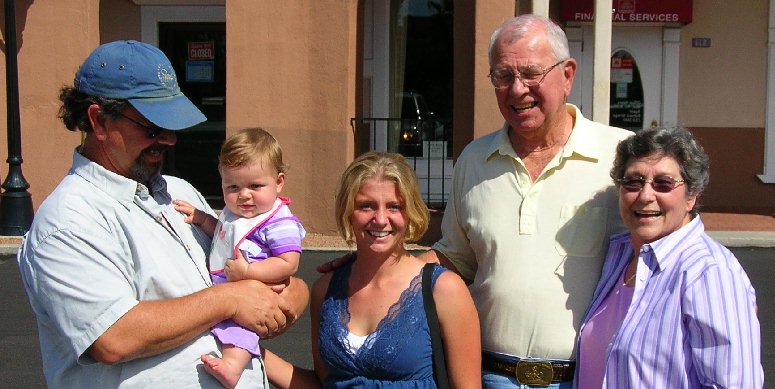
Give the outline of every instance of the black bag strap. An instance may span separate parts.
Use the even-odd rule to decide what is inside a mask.
[[[422,288],[424,307],[430,332],[432,349],[434,376],[438,389],[445,389],[450,388],[447,372],[444,350],[440,332],[440,327],[433,297],[432,277],[435,263],[428,263],[423,267],[422,274]]]

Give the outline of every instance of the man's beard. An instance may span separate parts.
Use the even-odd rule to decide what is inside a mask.
[[[167,146],[155,145],[144,149],[130,167],[130,172],[134,180],[143,183],[149,183],[151,178],[161,173],[163,163],[161,161],[157,163],[146,163],[144,157],[151,152],[157,151],[163,154],[169,147]]]

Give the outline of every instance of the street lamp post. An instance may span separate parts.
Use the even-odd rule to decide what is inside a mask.
[[[29,230],[33,217],[33,211],[31,195],[27,190],[29,186],[22,173],[21,141],[18,79],[17,50],[14,0],[4,0],[5,28],[5,44],[7,105],[8,169],[8,174],[1,187],[4,191],[0,196],[0,235],[9,236],[20,236]]]

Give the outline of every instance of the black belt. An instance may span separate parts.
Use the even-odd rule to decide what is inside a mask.
[[[575,361],[565,361],[534,359],[521,359],[515,362],[497,357],[488,353],[483,353],[482,358],[482,363],[483,369],[508,376],[515,377],[520,384],[546,387],[553,383],[572,381],[574,377],[575,367]]]

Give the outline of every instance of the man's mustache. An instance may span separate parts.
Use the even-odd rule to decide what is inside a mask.
[[[146,155],[154,152],[165,153],[169,148],[170,150],[170,146],[156,144],[158,145],[153,145],[148,147],[141,152],[142,155]]]

